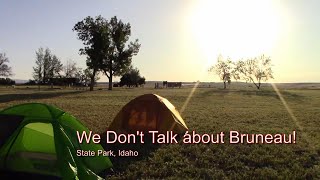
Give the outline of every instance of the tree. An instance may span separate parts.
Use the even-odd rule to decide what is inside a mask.
[[[131,68],[128,72],[123,75],[120,80],[120,86],[124,86],[125,85],[129,87],[133,86],[138,87],[138,85],[146,84],[145,83],[145,78],[140,76],[140,73],[138,69],[136,68]]]
[[[232,65],[233,65],[231,60],[228,57],[225,61],[221,55],[219,55],[217,59],[217,61],[216,65],[212,66],[209,70],[209,72],[212,72],[218,75],[223,82],[224,84],[224,89],[226,89],[227,83],[230,84],[231,82]]]
[[[43,60],[43,78],[42,83],[45,84],[49,81],[50,66],[51,56],[51,51],[47,48],[46,48],[44,53]]]
[[[109,80],[109,90],[112,90],[112,80],[113,76],[118,76],[122,75],[127,72],[130,66],[132,61],[132,57],[138,53],[140,46],[137,39],[133,42],[128,43],[129,38],[131,34],[131,27],[129,23],[125,24],[120,19],[120,21],[115,17],[111,18],[110,22],[105,19],[101,16],[99,16],[94,19],[90,16],[79,22],[74,26],[73,31],[77,31],[78,39],[82,40],[85,47],[80,50],[80,54],[88,56],[87,61],[87,65],[89,69],[92,69],[91,83],[90,90],[93,90],[94,79],[96,75],[99,71],[103,71]]]
[[[44,60],[44,51],[42,47],[40,47],[36,53],[36,65],[37,66],[33,67],[34,72],[33,73],[33,77],[35,81],[39,84],[42,82],[43,82]]]
[[[49,62],[50,62],[48,77],[51,78],[56,77],[58,77],[56,76],[61,77],[60,73],[63,69],[63,65],[60,60],[56,55],[51,55],[51,58]]]
[[[84,48],[79,49],[80,55],[86,55],[87,57],[86,63],[88,67],[87,72],[88,74],[90,71],[90,82],[91,80],[90,87],[90,91],[92,91],[95,83],[94,83],[97,75],[101,69],[101,66],[103,59],[107,53],[106,52],[108,49],[110,43],[109,40],[109,34],[108,23],[102,16],[98,16],[94,19],[89,16],[75,24],[73,31],[77,31],[78,39],[83,41]]]
[[[76,62],[72,61],[73,60],[68,60],[66,64],[66,65],[63,66],[63,68],[64,76],[68,78],[75,77],[76,77],[79,72],[80,70],[80,72],[83,71],[79,68],[77,66]]]
[[[244,79],[247,82],[251,82],[258,88],[256,89],[260,89],[262,81],[266,81],[271,78],[273,78],[273,73],[271,67],[272,66],[270,57],[266,57],[265,55],[261,55],[261,56],[245,60],[246,61],[241,60],[236,63],[235,71],[238,72],[240,78]]]
[[[34,79],[39,83],[37,84],[47,84],[51,78],[58,76],[59,76],[63,66],[60,60],[59,60],[57,56],[52,54],[49,48],[47,48],[44,50],[41,46],[36,53],[36,66],[32,68],[34,69],[33,75]]]
[[[140,77],[140,79],[138,81],[138,85],[142,86],[143,85],[145,84],[145,79],[146,81],[145,77]]]
[[[82,82],[85,85],[90,85],[91,88],[91,83],[96,84],[96,82],[101,78],[97,75],[99,75],[99,71],[96,75],[95,77],[93,74],[93,70],[88,68],[84,70],[82,71],[83,72],[79,71],[76,77],[80,77],[81,84]],[[92,83],[92,78],[94,77],[94,81]]]
[[[9,59],[7,58],[5,53],[0,53],[0,76],[7,77],[11,76],[12,74],[12,68],[6,63],[9,63]]]
[[[130,87],[132,83],[130,78],[130,74],[128,73],[124,74],[120,79],[120,85],[121,87],[125,85],[128,87]]]
[[[126,73],[131,67],[132,57],[136,55],[139,51],[141,45],[139,44],[137,39],[133,42],[128,43],[129,39],[131,35],[131,27],[129,23],[123,23],[120,19],[119,22],[116,16],[112,17],[109,23],[107,23],[107,28],[109,33],[108,38],[109,45],[107,48],[106,55],[103,59],[101,67],[102,70],[109,80],[109,90],[112,90],[112,82],[113,76],[120,76]]]

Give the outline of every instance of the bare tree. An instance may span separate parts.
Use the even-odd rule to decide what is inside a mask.
[[[34,72],[33,73],[34,80],[38,82],[38,84],[42,83],[44,84],[49,82],[50,78],[56,77],[61,75],[59,74],[62,69],[62,65],[60,60],[56,57],[58,56],[52,54],[50,50],[51,49],[46,48],[45,51],[41,46],[36,53],[36,64],[33,68]]]
[[[7,58],[5,53],[0,53],[0,76],[8,77],[12,75],[12,68],[8,65],[9,61],[9,59]]]
[[[231,83],[231,79],[232,67],[233,64],[230,58],[227,58],[225,61],[224,59],[221,54],[220,56],[219,54],[217,61],[217,63],[210,68],[209,71],[210,72],[212,72],[219,76],[222,81],[223,81],[224,85],[224,89],[226,89],[227,83],[229,84]]]
[[[75,77],[76,77],[77,73],[79,73],[79,69],[80,70],[77,66],[76,62],[72,61],[73,60],[68,60],[66,64],[63,68],[64,76],[68,78]]]
[[[273,78],[273,73],[271,68],[272,66],[270,57],[266,57],[265,55],[262,55],[251,59],[244,60],[246,61],[241,60],[236,63],[235,72],[237,72],[238,73],[234,73],[240,78],[246,80],[246,82],[252,82],[259,90],[261,86],[261,82],[264,81],[264,82],[271,78]]]

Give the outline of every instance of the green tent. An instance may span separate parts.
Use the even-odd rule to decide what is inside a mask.
[[[5,109],[0,112],[0,169],[7,170],[13,172],[25,172],[35,174],[49,175],[55,177],[60,177],[64,179],[99,179],[98,174],[107,169],[111,168],[112,164],[108,157],[101,156],[81,157],[77,157],[76,150],[90,150],[96,152],[103,149],[100,144],[88,143],[79,143],[77,137],[77,130],[81,133],[84,131],[89,132],[89,130],[74,117],[67,113],[61,110],[49,105],[37,103],[28,103],[15,106]]]

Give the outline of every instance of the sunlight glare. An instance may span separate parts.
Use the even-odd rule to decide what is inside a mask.
[[[197,1],[198,3],[194,8],[191,17],[190,24],[195,41],[207,59],[205,61],[208,65],[212,65],[212,61],[220,54],[236,59],[259,55],[271,51],[276,41],[279,34],[279,23],[277,18],[277,14],[275,6],[271,1],[258,1],[250,0],[236,1],[228,0],[224,1],[206,0],[201,1]]]

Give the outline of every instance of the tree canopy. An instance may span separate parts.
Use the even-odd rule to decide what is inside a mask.
[[[73,31],[77,31],[78,39],[82,41],[85,47],[79,50],[80,55],[86,55],[87,57],[86,63],[88,68],[92,71],[90,78],[91,81],[90,86],[90,91],[94,90],[93,89],[95,79],[101,69],[101,65],[109,43],[108,40],[107,25],[107,21],[101,16],[96,17],[95,19],[89,16],[84,19],[85,20],[80,21],[73,26]]]
[[[243,79],[247,82],[251,82],[255,85],[257,89],[260,89],[262,80],[263,82],[267,81],[269,79],[273,79],[273,74],[271,61],[270,57],[264,56],[266,55],[263,55],[256,57],[245,60],[240,60],[236,63],[235,72],[239,72],[238,73],[239,78]]]
[[[120,20],[118,20],[116,16],[111,18],[110,21],[107,20],[101,16],[97,16],[95,19],[89,16],[83,20],[79,22],[74,26],[73,31],[77,31],[78,39],[82,40],[85,47],[80,50],[80,54],[87,55],[87,65],[89,69],[92,69],[92,75],[91,80],[93,81],[98,72],[101,71],[108,77],[109,81],[109,90],[113,89],[112,88],[112,80],[113,76],[120,76],[127,72],[132,62],[132,57],[136,55],[139,51],[140,45],[137,39],[132,42],[128,42],[131,35],[131,27],[129,23],[124,23]],[[93,91],[93,86],[89,88]]]
[[[128,87],[133,87],[131,86],[139,87],[137,86],[141,85],[145,84],[145,78],[141,76],[139,70],[136,68],[131,68],[128,72],[123,75],[120,80],[120,86],[122,86],[126,85]]]
[[[131,65],[132,61],[132,57],[136,55],[139,51],[140,45],[137,39],[133,42],[128,43],[129,39],[131,35],[131,27],[129,23],[124,23],[116,17],[112,17],[108,24],[109,34],[110,32],[109,39],[110,45],[107,52],[106,56],[103,60],[102,67],[101,67],[104,73],[109,79],[109,89],[112,90],[112,76],[120,76],[127,72]]]

